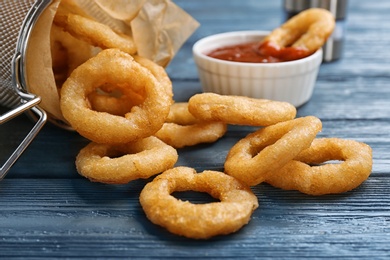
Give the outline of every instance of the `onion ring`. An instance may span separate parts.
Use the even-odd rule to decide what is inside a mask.
[[[87,17],[82,14],[70,11],[68,6],[64,6],[60,4],[53,20],[53,24],[60,27],[78,39],[82,40],[94,46],[102,49],[117,48],[129,54],[134,54],[138,51],[131,36],[121,33],[113,31],[110,27],[95,20],[91,17]]]
[[[102,86],[99,91],[92,93],[88,96],[92,108],[97,111],[101,112],[105,112],[116,115],[120,115],[122,116],[129,112],[133,106],[139,105],[143,102],[145,98],[145,94],[143,90],[137,92],[127,88],[126,93],[119,93],[115,92],[115,88],[108,86]],[[136,55],[133,56],[135,61],[150,71],[162,85],[167,95],[173,96],[172,87],[172,83],[164,68],[152,61],[146,58]]]
[[[164,123],[163,127],[155,134],[156,137],[175,148],[182,148],[186,146],[192,146],[203,143],[212,143],[216,141],[223,136],[226,132],[227,128],[226,124],[219,122],[205,122],[197,124],[184,126],[173,123]]]
[[[139,105],[143,103],[146,97],[140,95],[134,91],[131,91],[131,89],[126,90],[126,94],[108,91],[108,92],[98,90],[88,95],[88,99],[91,105],[91,109],[100,112],[105,112],[114,115],[123,116],[129,112],[130,112],[133,107]],[[131,95],[128,93],[132,93]],[[98,88],[101,89],[102,87]]]
[[[347,192],[357,187],[368,178],[372,170],[372,150],[367,144],[351,140],[347,140],[335,138],[319,138],[314,140],[309,148],[303,151],[296,157],[282,168],[269,176],[266,182],[273,186],[287,190],[297,190],[303,193],[311,195],[322,195]],[[341,163],[322,163],[339,159]],[[310,164],[316,164],[311,167]]]
[[[189,111],[188,108],[188,102],[176,102],[171,105],[170,111],[166,120],[166,122],[171,123],[176,123],[182,125],[186,125],[195,124],[201,121],[193,116]]]
[[[256,185],[266,180],[271,175],[297,156],[303,150],[309,147],[311,143],[318,133],[322,128],[322,124],[320,120],[313,116],[307,116],[269,126],[258,130],[248,135],[236,143],[229,151],[224,165],[226,173],[236,178],[240,181],[250,186]]]
[[[328,10],[320,8],[311,8],[301,12],[287,21],[280,27],[272,31],[262,42],[260,48],[260,52],[264,55],[276,57],[283,57],[287,60],[296,60],[310,55],[322,47],[335,28],[335,19],[332,14]]]
[[[258,202],[257,198],[248,187],[242,184],[232,177],[217,171],[204,171],[198,175],[194,169],[186,167],[177,167],[166,171],[156,177],[153,181],[148,183],[142,190],[139,198],[143,209],[150,221],[165,228],[175,234],[196,239],[206,239],[217,235],[228,234],[236,231],[249,222],[251,216],[253,212],[258,206]],[[189,191],[205,192],[221,201],[202,204],[194,204],[188,201],[180,201],[170,194],[176,191]]]
[[[280,122],[293,119],[296,115],[296,108],[288,102],[273,101],[264,99],[257,99],[241,96],[222,95],[211,93],[201,93],[191,97],[188,102],[188,109],[196,118],[207,121],[220,121],[229,124],[256,126],[268,126]]]
[[[188,103],[184,102],[180,103],[174,103],[171,107],[170,112],[166,121],[160,130],[154,135],[166,143],[176,148],[181,148],[187,146],[191,146],[203,143],[210,143],[214,142],[223,136],[227,130],[227,124],[220,122],[206,122],[197,120],[188,110]]]
[[[151,72],[160,83],[163,87],[163,90],[167,93],[165,94],[173,96],[172,91],[172,83],[165,69],[164,68],[153,61],[144,57],[137,55],[133,55],[134,60],[147,69]]]
[[[160,84],[152,74],[146,69],[133,60],[131,56],[116,49],[108,49],[102,51],[94,57],[76,68],[64,84],[61,90],[60,106],[64,117],[75,130],[85,137],[92,141],[99,143],[126,143],[152,135],[158,131],[162,126],[169,112],[172,102],[172,95],[168,93],[167,87]],[[129,113],[123,117],[95,111],[90,108],[87,97],[99,87],[107,83],[112,84],[126,92],[126,88],[131,88],[136,90],[141,89],[145,90],[146,96],[144,102],[138,106],[134,106]]]
[[[173,167],[178,159],[178,155],[176,149],[166,144],[155,137],[151,136],[131,143],[116,145],[99,144],[92,142],[82,149],[80,151],[76,158],[76,167],[79,173],[92,181],[110,184],[125,184],[133,180],[140,179],[145,179],[162,172]]]
[[[87,60],[92,57],[92,47],[88,44],[75,38],[55,25],[53,25],[51,29],[50,38],[50,42],[52,62],[53,72],[55,79],[57,87],[60,88],[72,71]]]

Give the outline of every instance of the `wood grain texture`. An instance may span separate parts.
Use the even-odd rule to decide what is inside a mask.
[[[176,236],[148,221],[143,212],[138,200],[139,193],[148,180],[138,180],[126,185],[106,185],[90,182],[77,174],[74,164],[76,153],[89,142],[74,132],[69,132],[47,124],[0,184],[0,257],[5,259],[14,258],[78,258],[185,259],[201,258],[214,259],[260,258],[271,259],[334,258],[355,259],[388,259],[390,255],[390,120],[390,52],[386,49],[390,39],[390,1],[382,0],[374,1],[352,0],[349,7],[344,55],[340,61],[322,64],[312,99],[298,110],[298,116],[315,115],[323,121],[323,129],[319,137],[337,137],[365,142],[373,148],[374,167],[371,176],[357,189],[344,194],[315,197],[304,195],[294,191],[282,191],[263,183],[253,188],[260,204],[248,225],[235,234],[213,238],[206,241],[196,241]],[[200,38],[215,33],[237,30],[271,30],[283,21],[282,1],[227,1],[223,0],[199,1],[178,0],[174,1],[199,21],[201,26],[184,45],[167,70],[173,82],[176,101],[184,101],[201,90],[191,51],[193,43]],[[180,149],[178,165],[190,166],[200,171],[206,169],[222,170],[225,157],[231,146],[255,128],[231,126],[225,137],[215,143]],[[4,160],[33,125],[26,116],[21,116],[0,126],[0,160]],[[184,194],[189,201],[207,201],[207,197],[197,193]]]

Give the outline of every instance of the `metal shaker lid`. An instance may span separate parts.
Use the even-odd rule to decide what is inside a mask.
[[[323,8],[328,10],[335,16],[336,20],[340,19],[344,19],[346,17],[347,9],[347,4],[348,6],[347,0],[284,0],[284,7],[286,11],[296,13],[306,9],[314,7],[319,8]]]

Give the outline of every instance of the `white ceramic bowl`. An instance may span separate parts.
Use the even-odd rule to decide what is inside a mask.
[[[311,98],[322,59],[322,49],[305,58],[293,61],[273,63],[253,63],[226,61],[213,58],[207,56],[208,53],[220,47],[255,41],[261,41],[263,37],[270,33],[267,31],[238,31],[218,34],[206,37],[196,42],[193,47],[193,53],[195,62],[197,66],[200,80],[204,92],[212,92],[225,95],[239,95],[288,102],[297,107],[305,103]]]

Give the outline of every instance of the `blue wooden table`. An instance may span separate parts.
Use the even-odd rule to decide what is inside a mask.
[[[5,258],[106,258],[209,258],[263,258],[282,259],[323,258],[386,259],[390,256],[390,53],[390,0],[369,1],[352,0],[349,6],[345,47],[342,59],[335,62],[322,64],[312,99],[298,110],[298,116],[315,115],[323,121],[323,130],[318,137],[334,137],[357,140],[369,144],[373,149],[374,164],[371,176],[359,188],[344,194],[313,197],[293,191],[283,191],[262,183],[253,188],[260,204],[248,225],[232,235],[216,237],[206,241],[197,241],[174,235],[148,221],[138,201],[139,193],[148,180],[138,180],[125,185],[106,185],[90,182],[76,173],[74,162],[77,152],[89,142],[74,132],[66,131],[50,124],[46,125],[35,140],[0,183],[0,257]],[[196,40],[207,35],[234,30],[270,30],[280,25],[283,19],[282,1],[227,1],[223,0],[201,1],[178,0],[174,1],[199,21],[201,25],[179,52],[167,69],[173,83],[176,101],[185,101],[201,89],[191,51],[192,46]],[[209,169],[222,170],[225,157],[230,147],[252,130],[244,127],[232,127],[223,139],[213,144],[181,149],[177,165],[186,165],[200,170]],[[0,158],[4,161],[33,124],[27,117],[22,116],[0,126]],[[203,200],[195,196],[189,194],[191,200]]]

